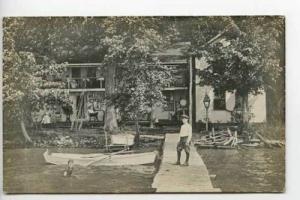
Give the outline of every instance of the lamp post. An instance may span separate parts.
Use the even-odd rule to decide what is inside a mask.
[[[210,99],[208,95],[207,94],[206,92],[204,99],[203,100],[204,106],[206,110],[206,131],[208,131],[208,111],[210,104]]]
[[[181,99],[180,102],[181,107],[182,107],[183,112],[184,116],[186,114],[185,111],[185,107],[187,103],[188,102],[184,99]]]

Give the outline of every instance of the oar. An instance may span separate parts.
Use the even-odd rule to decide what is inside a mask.
[[[102,157],[98,159],[91,161],[85,165],[84,166],[86,167],[94,163],[108,158],[112,156],[123,152],[127,150],[128,149],[123,149],[123,150],[107,155],[109,156],[103,157]]]
[[[94,155],[96,156],[90,155],[84,155],[79,158],[94,158],[106,156],[110,155],[112,154],[106,154],[98,153],[101,155]],[[131,153],[135,151],[131,150],[130,151],[126,151],[126,153]],[[115,152],[118,153],[122,153],[120,150],[119,152]]]
[[[98,155],[93,155],[95,156],[91,155],[84,155],[79,158],[91,158],[102,157],[106,155],[101,153]]]

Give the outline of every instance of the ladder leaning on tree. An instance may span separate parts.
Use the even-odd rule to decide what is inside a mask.
[[[79,108],[76,113],[75,118],[72,122],[71,127],[71,131],[73,130],[77,131],[81,130],[83,123],[82,115],[85,114],[82,111],[83,102],[84,96],[84,92],[82,92],[79,99]]]

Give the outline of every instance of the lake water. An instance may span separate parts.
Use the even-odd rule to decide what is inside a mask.
[[[284,148],[275,148],[271,149],[265,148],[251,148],[247,149],[230,150],[212,149],[197,149],[206,165],[210,174],[217,175],[212,180],[214,187],[220,188],[224,192],[283,192],[285,185],[285,153]]]
[[[31,148],[33,149],[4,149],[4,192],[11,193],[150,193],[155,191],[151,187],[152,181],[155,174],[155,169],[154,165],[145,165],[130,167],[114,167],[108,166],[92,167],[94,166],[86,167],[74,166],[73,175],[72,177],[64,177],[63,172],[66,166],[50,165],[46,164],[42,155],[45,149]],[[58,151],[77,153],[95,153],[96,149],[55,149],[51,151],[60,152]]]
[[[4,191],[10,193],[152,193],[156,191],[150,187],[155,175],[155,169],[154,165],[129,167],[112,167],[108,166],[94,167],[86,167],[74,166],[73,177],[63,177],[63,173],[65,166],[50,165],[46,164],[42,155],[45,149],[31,148],[33,149],[4,149]],[[263,149],[247,149],[231,150],[209,149],[198,149],[199,154],[201,155],[208,169],[210,174],[215,174],[217,178],[212,178],[213,187],[220,188],[224,192],[283,192],[285,183],[285,173],[284,148]],[[61,152],[86,153],[96,153],[96,149],[53,149],[50,151]]]

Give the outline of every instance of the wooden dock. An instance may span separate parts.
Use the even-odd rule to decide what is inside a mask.
[[[195,147],[191,145],[191,152],[190,157],[189,166],[183,166],[173,165],[176,161],[177,157],[176,151],[176,147],[178,140],[178,134],[166,134],[164,146],[163,151],[163,156],[161,165],[159,170],[154,179],[152,186],[154,188],[156,188],[156,192],[163,193],[170,193],[168,192],[177,193],[198,193],[203,192],[207,193],[212,192],[221,192],[220,188],[213,188],[208,171],[200,155],[196,151]],[[183,150],[181,158],[181,163],[183,163],[185,159],[185,153]]]

